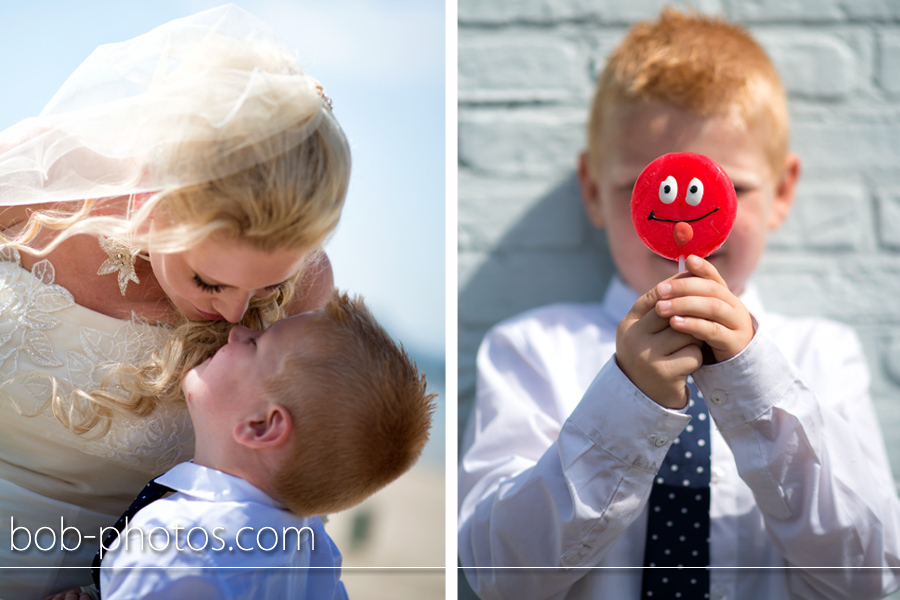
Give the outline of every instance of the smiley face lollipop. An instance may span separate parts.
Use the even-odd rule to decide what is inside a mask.
[[[719,165],[703,155],[692,153],[670,153],[655,159],[643,170],[637,180],[632,194],[631,207],[634,226],[641,240],[654,252],[672,260],[680,260],[691,254],[705,258],[717,250],[727,238],[735,220],[737,204],[733,183]]]

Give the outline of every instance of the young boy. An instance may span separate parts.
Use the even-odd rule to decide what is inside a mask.
[[[434,406],[424,380],[403,349],[397,346],[359,300],[336,294],[324,308],[277,322],[263,332],[234,327],[227,343],[214,356],[185,375],[182,385],[197,438],[194,462],[178,465],[154,481],[174,489],[174,495],[156,501],[137,512],[103,555],[100,590],[104,600],[131,598],[346,598],[340,575],[340,554],[325,532],[318,516],[350,508],[398,477],[416,462],[427,440]],[[327,567],[322,569],[287,569],[283,567]]]
[[[596,227],[605,228],[618,274],[599,305],[557,305],[535,310],[496,326],[486,337],[478,354],[478,390],[460,468],[459,554],[468,578],[482,598],[757,598],[879,598],[897,586],[895,569],[900,563],[900,508],[867,386],[868,376],[856,337],[847,327],[817,319],[788,319],[765,312],[748,280],[762,253],[768,231],[779,226],[789,210],[799,172],[799,160],[789,151],[786,97],[776,71],[758,44],[744,30],[715,19],[684,15],[667,8],[657,22],[636,24],[609,59],[598,85],[590,119],[587,148],[578,169],[587,216]],[[675,264],[647,250],[632,228],[630,193],[641,170],[656,157],[675,150],[702,153],[720,164],[732,179],[738,195],[738,215],[729,240],[707,260],[689,257],[686,275],[674,277]],[[674,489],[649,508],[652,488],[683,476],[664,460],[671,447],[688,456],[710,450],[710,461],[695,468],[709,480],[701,490],[684,474],[683,485],[702,508],[702,518],[673,518],[661,526],[688,529],[666,546],[664,563],[646,559],[660,535],[650,529],[654,514],[677,496]],[[714,569],[681,570],[683,589],[668,590],[670,573],[639,567],[686,564],[697,556]],[[691,374],[708,406],[691,417],[701,397],[690,389]],[[694,435],[713,417],[708,440]],[[551,569],[505,569],[501,567],[547,567]],[[690,437],[692,450],[681,450]]]

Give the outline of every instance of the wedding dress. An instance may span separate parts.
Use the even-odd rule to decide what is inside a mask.
[[[0,600],[37,599],[76,585],[90,583],[89,567],[98,543],[100,528],[112,525],[147,481],[193,456],[193,432],[186,407],[162,407],[146,419],[115,415],[107,433],[78,435],[62,425],[48,405],[53,392],[63,396],[63,403],[84,402],[72,393],[73,385],[84,390],[99,389],[105,363],[141,362],[167,337],[167,328],[113,318],[76,304],[68,290],[54,283],[54,266],[47,260],[36,263],[30,272],[22,267],[15,249],[0,250],[0,568]]]

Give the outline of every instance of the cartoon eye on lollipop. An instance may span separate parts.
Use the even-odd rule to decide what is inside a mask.
[[[720,166],[705,156],[693,153],[670,153],[655,159],[640,174],[633,189],[631,205],[633,223],[640,238],[651,250],[662,256],[679,262],[679,271],[684,270],[684,259],[691,253],[706,258],[718,249],[728,237],[735,220],[737,204],[733,183]]]

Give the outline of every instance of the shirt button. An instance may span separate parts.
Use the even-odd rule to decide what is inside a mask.
[[[668,443],[669,439],[668,436],[664,434],[661,434],[656,437],[655,442],[655,446],[660,447],[664,446]]]
[[[710,475],[710,483],[716,483],[721,480],[724,475],[724,470],[720,467],[712,467]],[[720,587],[720,591],[722,591]]]
[[[724,391],[718,389],[713,391],[710,395],[710,399],[714,404],[719,405],[723,405],[727,403],[727,393]]]

